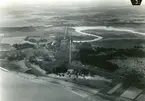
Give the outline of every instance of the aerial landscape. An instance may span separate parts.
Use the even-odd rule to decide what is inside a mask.
[[[75,101],[73,100],[80,101],[144,101],[145,97],[145,11],[145,5],[135,7],[130,4],[126,5],[113,5],[111,6],[90,4],[78,5],[62,5],[36,4],[34,5],[11,5],[2,8],[0,18],[3,20],[0,20],[0,76],[1,74],[0,83],[0,95],[2,101]],[[25,89],[31,90],[29,92]]]

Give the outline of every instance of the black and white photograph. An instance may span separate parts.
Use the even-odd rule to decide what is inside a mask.
[[[0,101],[145,101],[145,0],[0,0]]]

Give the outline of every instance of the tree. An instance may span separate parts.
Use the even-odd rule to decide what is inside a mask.
[[[61,65],[53,69],[53,73],[57,73],[55,74],[60,73],[66,73],[68,69],[66,65],[64,64]]]

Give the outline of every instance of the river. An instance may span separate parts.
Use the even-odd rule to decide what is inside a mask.
[[[145,36],[145,33],[143,32],[136,31],[132,29],[124,28],[111,27],[103,26],[82,26],[78,27],[73,27],[73,30],[74,28],[76,32],[83,35],[87,36],[91,36],[95,38],[91,40],[87,40],[79,41],[73,40],[74,43],[78,43],[93,42],[98,41],[104,38],[101,36],[96,35],[88,33],[83,32],[83,31],[88,30],[95,30],[93,29],[97,30],[95,29],[100,30],[111,31],[126,32],[127,32],[135,34],[139,34]]]

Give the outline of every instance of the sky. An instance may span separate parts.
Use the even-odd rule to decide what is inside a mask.
[[[64,6],[64,4],[68,5],[75,4],[94,4],[98,5],[96,4],[101,5],[99,4],[103,5],[101,4],[106,5],[111,5],[109,4],[117,5],[121,4],[122,5],[131,5],[131,4],[130,0],[0,0],[0,6],[7,6],[17,4],[46,4],[55,5],[59,5],[63,4]],[[142,4],[144,5],[145,4],[145,0],[143,0]]]

